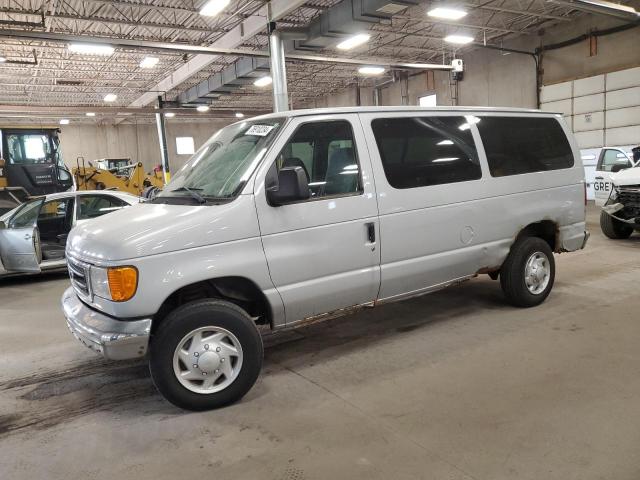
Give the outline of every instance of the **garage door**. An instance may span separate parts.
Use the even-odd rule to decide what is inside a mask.
[[[640,67],[550,85],[544,85],[541,90],[541,110],[561,112],[572,129],[579,147],[582,153],[587,181],[589,188],[594,176],[596,160],[600,149],[604,146],[616,146],[628,150],[631,146],[640,145]],[[589,189],[589,198],[594,193]]]

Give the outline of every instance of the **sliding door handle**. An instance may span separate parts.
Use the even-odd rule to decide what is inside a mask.
[[[371,222],[365,224],[365,225],[367,229],[367,234],[368,242],[371,243],[375,243],[376,241],[375,223]]]

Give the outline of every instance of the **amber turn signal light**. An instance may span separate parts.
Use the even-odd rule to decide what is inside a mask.
[[[127,266],[125,267],[114,267],[108,268],[107,273],[111,296],[113,301],[120,302],[126,301],[133,297],[137,289],[138,273],[137,269],[135,267]]]

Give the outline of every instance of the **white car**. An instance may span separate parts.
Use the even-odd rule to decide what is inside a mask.
[[[67,237],[73,227],[89,220],[140,202],[140,198],[130,194],[116,191],[103,191],[78,191],[57,193],[31,199],[10,211],[0,217],[0,276],[15,273],[32,273],[66,267],[65,250]]]
[[[555,271],[554,253],[581,250],[587,241],[584,169],[577,146],[561,114],[519,109],[364,107],[289,111],[253,118],[224,127],[202,146],[155,199],[73,229],[66,247],[72,286],[64,292],[61,303],[69,328],[84,345],[113,360],[149,356],[151,375],[159,391],[176,406],[197,410],[217,407],[238,400],[252,387],[262,367],[263,347],[257,324],[281,329],[427,293],[485,274],[500,281],[506,300],[517,307],[532,307],[544,301],[553,287]]]
[[[640,231],[640,165],[626,169],[610,175],[611,188],[610,193],[604,201],[600,218],[600,224],[602,231],[608,238],[615,239],[623,239],[627,238],[635,231]]]
[[[616,147],[605,147],[600,150],[596,166],[594,178],[592,183],[595,195],[595,204],[600,207],[604,205],[608,199],[612,189],[611,176],[617,172],[636,166],[638,163],[632,159],[632,154],[628,153],[625,149]]]

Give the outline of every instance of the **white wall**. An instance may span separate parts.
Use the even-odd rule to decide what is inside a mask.
[[[75,165],[77,157],[84,157],[85,161],[89,161],[105,158],[131,158],[133,162],[141,161],[147,171],[161,163],[159,142],[155,123],[136,124],[102,125],[81,124],[62,126],[60,135],[62,152],[66,163],[71,167]],[[220,128],[230,123],[230,120],[213,120],[208,122],[188,123],[183,123],[178,119],[169,119],[167,123],[167,140],[169,155],[169,162],[172,173],[176,171],[188,160],[189,155],[178,155],[176,151],[176,136],[193,136],[196,149]]]

